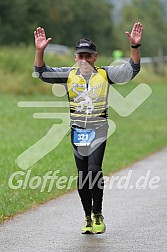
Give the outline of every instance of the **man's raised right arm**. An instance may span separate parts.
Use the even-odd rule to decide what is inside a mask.
[[[51,40],[51,38],[46,39],[46,37],[45,30],[43,28],[39,27],[34,31],[34,32],[35,41],[36,51],[34,63],[34,66],[39,67],[43,67],[45,63],[44,62],[44,51],[47,46]]]
[[[45,65],[44,56],[44,51],[47,46],[51,40],[51,38],[46,39],[46,36],[45,31],[43,28],[39,27],[34,31],[35,42],[36,50],[34,63],[34,67],[35,73],[38,73],[38,77],[43,81],[49,83],[53,83],[51,84],[58,83],[65,84],[67,80],[68,76],[68,73],[70,69],[69,67],[65,67],[53,68]]]

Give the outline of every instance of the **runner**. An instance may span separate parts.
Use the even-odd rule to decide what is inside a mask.
[[[103,192],[104,186],[102,167],[103,158],[106,145],[108,126],[107,101],[110,84],[124,82],[135,77],[140,70],[140,52],[139,48],[143,30],[141,22],[139,22],[134,24],[133,28],[131,33],[125,32],[129,38],[131,49],[131,55],[129,63],[116,66],[111,66],[99,67],[95,66],[98,55],[95,43],[91,40],[86,38],[80,39],[76,45],[74,57],[78,67],[50,67],[45,64],[44,59],[44,51],[51,39],[46,37],[45,30],[39,26],[34,33],[35,39],[36,52],[34,64],[35,72],[39,73],[39,78],[44,81],[50,83],[62,83],[65,87],[67,92],[70,108],[71,141],[78,173],[78,181],[77,186],[85,214],[85,224],[82,228],[82,233],[103,233],[106,228],[102,211]]]

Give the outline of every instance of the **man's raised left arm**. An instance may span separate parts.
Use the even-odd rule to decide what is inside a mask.
[[[134,63],[135,64],[139,64],[140,62],[140,49],[139,49],[141,45],[141,40],[142,36],[143,28],[142,24],[140,22],[136,22],[138,23],[135,23],[132,29],[131,33],[126,31],[125,34],[127,34],[128,37],[130,42],[131,50],[131,58]]]

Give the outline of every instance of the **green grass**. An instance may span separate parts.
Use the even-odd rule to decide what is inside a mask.
[[[25,94],[37,94],[41,93],[46,94],[50,94],[50,90],[49,86],[43,83],[37,82],[35,78],[32,78],[34,57],[35,53],[35,47],[31,46],[27,47],[23,46],[21,47],[1,47],[0,50],[0,92],[7,94],[18,94],[16,95]],[[159,76],[155,74],[153,66],[143,66],[142,71],[138,77],[138,83],[142,82],[149,83],[166,83],[167,73],[167,65],[165,68],[164,76]],[[53,54],[46,54],[45,57],[46,62],[48,65],[57,67],[62,66],[74,66],[74,57],[72,53],[70,56],[60,56]],[[97,62],[97,66],[111,65],[112,59],[110,55],[106,57],[99,55]]]
[[[152,88],[152,95],[138,108],[129,116],[125,118],[120,117],[114,113],[113,114],[114,121],[116,122],[117,127],[116,131],[113,135],[108,142],[108,150],[106,153],[104,164],[106,163],[106,172],[115,171],[132,163],[143,158],[144,157],[167,145],[167,137],[166,133],[167,125],[166,102],[166,95],[167,85],[154,84],[149,86]],[[123,87],[122,93],[126,94],[128,93],[123,91],[131,90],[131,88]],[[111,166],[107,166],[109,158]],[[110,150],[112,154],[110,158],[110,156]],[[112,119],[112,112],[110,115]],[[121,92],[120,86],[119,91]]]
[[[32,118],[32,112],[38,112],[47,111],[51,112],[53,109],[40,108],[36,109],[30,108],[21,108],[17,107],[17,102],[23,100],[33,100],[40,101],[56,99],[52,94],[48,95],[35,94],[35,95],[22,96],[0,95],[1,115],[1,122],[0,126],[1,134],[1,140],[0,151],[1,155],[0,164],[0,200],[1,204],[0,209],[0,222],[18,213],[49,200],[55,198],[69,190],[65,189],[59,190],[54,185],[51,192],[47,192],[49,184],[47,184],[44,191],[40,192],[41,186],[34,190],[29,188],[29,186],[25,189],[21,188],[14,190],[9,188],[8,181],[12,173],[22,170],[15,164],[16,157],[46,134],[55,121],[51,120],[37,120]],[[153,93],[135,112],[128,117],[122,118],[110,109],[109,112],[109,118],[115,122],[117,127],[115,132],[108,140],[103,166],[104,174],[107,175],[131,164],[136,161],[141,159],[166,145],[166,129],[167,117],[165,108],[166,100],[167,85],[161,84],[151,85]],[[31,172],[29,182],[33,176],[37,176],[41,177],[45,175],[47,171],[53,171],[60,170],[59,176],[76,176],[76,170],[70,143],[70,136],[65,136],[59,146],[30,168]],[[118,88],[125,96],[134,86],[130,84]],[[18,175],[14,182],[17,186],[17,179],[25,180],[25,175]],[[71,190],[76,188],[75,181],[72,185]]]
[[[29,188],[29,183],[34,176],[38,176],[42,179],[48,171],[53,171],[60,170],[59,177],[62,175],[68,177],[77,175],[70,140],[70,136],[65,136],[59,146],[30,168],[31,173],[28,182],[27,188],[23,190],[23,185],[19,188],[14,190],[9,187],[8,182],[11,175],[17,171],[23,171],[16,165],[15,160],[20,154],[45,135],[54,123],[53,119],[48,120],[44,119],[39,120],[33,119],[32,114],[35,112],[61,112],[52,108],[21,108],[17,107],[17,101],[44,101],[48,100],[52,101],[57,98],[52,94],[50,85],[43,83],[39,80],[32,78],[34,51],[34,47],[10,48],[5,47],[0,49],[0,55],[1,59],[0,64],[0,116],[1,120],[0,127],[1,138],[0,151],[1,155],[0,164],[0,222],[1,222],[15,215],[61,195],[69,191],[66,189],[57,190],[55,183],[50,193],[48,190],[49,183],[47,183],[44,191],[40,192],[41,186],[34,190]],[[131,164],[167,145],[166,132],[167,121],[166,106],[166,95],[167,91],[166,76],[166,71],[164,76],[159,76],[154,73],[152,68],[147,67],[143,67],[140,73],[133,82],[123,86],[115,86],[123,95],[127,95],[135,86],[142,82],[148,83],[151,87],[153,92],[151,96],[138,108],[129,116],[123,118],[110,108],[108,117],[116,123],[116,131],[108,140],[103,165],[103,170],[105,175],[110,174]],[[47,55],[46,58],[47,65],[58,66],[73,66],[73,57],[68,58],[51,55]],[[96,65],[106,65],[111,63],[111,58],[100,57]],[[14,182],[15,185],[25,179],[27,171],[24,175],[16,175]],[[75,180],[72,184],[71,190],[76,188]]]

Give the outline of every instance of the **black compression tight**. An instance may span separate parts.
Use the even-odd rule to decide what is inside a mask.
[[[80,196],[84,211],[86,216],[90,216],[92,211],[95,213],[103,211],[102,210],[102,206],[103,194],[104,184],[102,170],[102,163],[106,144],[106,140],[105,140],[97,147],[90,151],[89,155],[82,154],[82,150],[84,154],[86,148],[92,148],[90,147],[81,147],[77,148],[73,143],[73,140],[72,142],[75,160],[78,171],[78,182],[77,184],[78,192]]]

